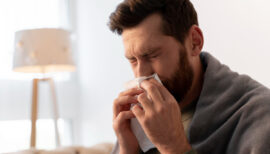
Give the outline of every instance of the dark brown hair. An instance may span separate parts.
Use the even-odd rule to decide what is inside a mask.
[[[142,22],[145,18],[151,14],[155,13],[159,13],[163,20],[163,25],[162,29],[165,35],[172,36],[183,44],[189,30],[192,25],[198,25],[197,13],[194,8],[192,3],[188,0],[125,0],[119,4],[114,12],[110,16],[109,26],[112,31],[117,32],[120,36],[124,29],[133,27],[137,25]]]

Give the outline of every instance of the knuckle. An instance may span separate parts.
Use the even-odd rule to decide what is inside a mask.
[[[113,110],[114,110],[118,107],[118,103],[119,101],[117,97],[113,102]]]
[[[124,118],[125,114],[124,112],[121,112],[118,114],[119,120]]]
[[[166,112],[166,108],[163,106],[157,108],[157,113],[160,114],[164,114],[162,113]]]
[[[115,98],[113,102],[114,104],[118,104],[116,103],[119,102],[119,98]]]
[[[123,91],[119,93],[118,97],[122,96],[126,93]]]
[[[117,117],[117,119],[116,117],[113,121],[113,127],[116,131],[117,130],[120,128],[121,122],[123,119],[125,115],[125,113],[124,112],[120,112]]]
[[[117,133],[121,132],[121,126],[120,125],[116,125],[114,126],[113,127],[114,131]]]
[[[149,91],[151,91],[155,90],[156,87],[152,84],[149,84],[147,87]]]

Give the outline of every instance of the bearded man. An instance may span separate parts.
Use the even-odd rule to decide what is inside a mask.
[[[152,78],[141,83],[141,88],[133,88],[120,93],[113,103],[113,127],[118,140],[112,153],[128,154],[147,153],[178,154],[188,153],[209,154],[270,154],[270,90],[246,75],[240,75],[222,64],[209,53],[201,51],[204,43],[203,34],[199,26],[196,12],[190,0],[124,0],[111,15],[109,25],[111,30],[122,36],[125,52],[125,56],[129,61],[135,77],[149,76],[155,73],[161,78],[162,84]],[[141,127],[131,127],[137,125]]]

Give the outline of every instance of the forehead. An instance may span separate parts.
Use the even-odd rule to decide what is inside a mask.
[[[129,54],[129,52],[147,50],[147,48],[153,48],[162,42],[162,41],[165,37],[165,36],[162,32],[162,19],[160,15],[158,14],[152,14],[145,19],[138,25],[134,27],[125,29],[124,30],[122,34],[122,37],[126,54]]]

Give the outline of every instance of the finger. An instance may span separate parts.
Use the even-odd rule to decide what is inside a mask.
[[[171,100],[172,96],[174,98],[171,93],[167,90],[168,89],[156,80],[154,79],[150,79],[152,80],[148,80],[155,85],[159,91],[161,95],[161,96],[165,102],[167,100],[170,98]]]
[[[139,95],[138,95],[137,99],[140,104],[141,104],[143,108],[146,112],[152,109],[150,108],[153,108],[153,103],[147,96],[146,92],[145,92],[141,94]]]
[[[143,81],[141,85],[142,87],[147,93],[150,97],[154,103],[154,104],[158,103],[162,103],[163,102],[163,98],[159,90],[158,86],[157,86],[148,80],[144,80],[146,81]],[[149,80],[153,80],[155,79],[151,79]]]
[[[124,96],[128,95],[133,96],[137,95],[143,92],[144,92],[144,90],[139,88],[133,88],[126,90],[120,93],[119,96]]]
[[[143,118],[145,113],[143,109],[137,104],[133,106],[131,110],[135,116],[138,120],[139,121],[141,121],[142,117]]]
[[[113,118],[116,118],[119,113],[124,110],[129,110],[130,108],[130,104],[131,104],[135,103],[134,104],[138,103],[137,98],[136,98],[133,96],[121,96],[116,99],[115,100],[113,106]]]
[[[135,116],[133,112],[129,110],[130,111],[124,111],[120,112],[116,118],[115,118],[114,122],[113,122],[115,126],[114,126],[117,130],[117,127],[121,126],[122,123],[129,119],[134,118],[135,118]]]

